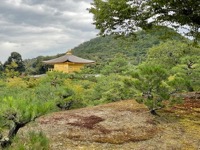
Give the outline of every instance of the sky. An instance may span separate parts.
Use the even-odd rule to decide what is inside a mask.
[[[5,62],[8,58],[12,52],[17,52],[22,55],[22,59],[33,58],[43,55],[41,56],[55,55],[59,53],[63,53],[75,47],[84,42],[96,37],[98,32],[93,24],[92,15],[85,9],[90,8],[90,4],[93,0],[0,0],[1,4],[0,5],[0,61]]]

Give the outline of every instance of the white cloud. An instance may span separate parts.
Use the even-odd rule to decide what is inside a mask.
[[[40,55],[53,55],[58,53],[62,53],[96,36],[97,32],[92,24],[92,16],[86,9],[90,7],[91,0],[2,0],[0,7],[0,61],[4,62],[9,56],[11,52],[15,51],[21,54],[23,59],[36,57]]]

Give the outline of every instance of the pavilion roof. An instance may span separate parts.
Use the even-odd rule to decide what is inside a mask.
[[[76,63],[80,63],[85,64],[93,63],[96,61],[84,59],[73,55],[72,56],[71,52],[67,52],[66,54],[60,57],[53,59],[45,61],[42,61],[46,64],[54,64],[68,62]]]

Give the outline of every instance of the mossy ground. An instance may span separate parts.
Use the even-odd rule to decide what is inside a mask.
[[[20,131],[20,135],[23,136],[27,130],[42,131],[49,139],[51,144],[50,145],[51,149],[64,150],[122,150],[172,150],[170,149],[179,150],[196,150],[200,149],[200,100],[187,100],[182,104],[178,105],[158,111],[161,117],[156,117],[152,116],[144,105],[138,103],[133,100],[122,101],[98,106],[74,110],[59,112],[44,116],[36,120],[36,122],[31,124]]]

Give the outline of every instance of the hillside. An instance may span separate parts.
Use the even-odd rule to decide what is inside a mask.
[[[162,41],[170,39],[173,40],[184,40],[185,38],[171,29],[165,27],[162,27],[154,29],[145,32],[144,31],[140,31],[136,33],[137,36],[128,37],[122,38],[117,38],[112,36],[100,37],[95,38],[83,43],[79,45],[73,49],[73,54],[83,58],[94,60],[99,64],[107,63],[109,59],[111,59],[118,53],[124,54],[131,63],[136,65],[140,63],[141,61],[145,60],[145,56],[149,48],[153,46],[157,45]],[[55,56],[38,56],[37,58],[25,60],[26,72],[29,74],[41,74],[46,72],[47,68],[41,61],[46,60],[54,58],[64,54],[59,54]]]
[[[121,53],[131,60],[136,64],[140,63],[140,59],[141,60],[145,59],[146,51],[147,53],[148,49],[154,46],[159,44],[162,41],[169,40],[180,40],[184,39],[181,35],[177,33],[173,30],[168,28],[162,27],[158,27],[149,31],[140,31],[136,33],[136,38],[135,36],[127,37],[121,38],[123,37],[116,37],[112,36],[100,37],[95,38],[81,44],[73,49],[73,53],[78,56],[80,56],[86,58],[93,59],[97,61],[101,61],[102,62],[111,58],[118,53]]]
[[[184,104],[180,104],[169,109],[169,108],[159,111],[160,117],[153,117],[145,106],[136,102],[133,100],[127,100],[91,107],[67,111],[57,112],[41,117],[27,127],[23,128],[20,132],[21,136],[25,135],[27,130],[40,131],[44,132],[50,140],[50,146],[52,150],[56,149],[61,150],[103,150],[133,150],[131,149],[139,150],[143,149],[147,150],[158,149],[184,149],[197,150],[199,147],[199,140],[200,136],[199,129],[199,117],[200,100],[186,99]]]

